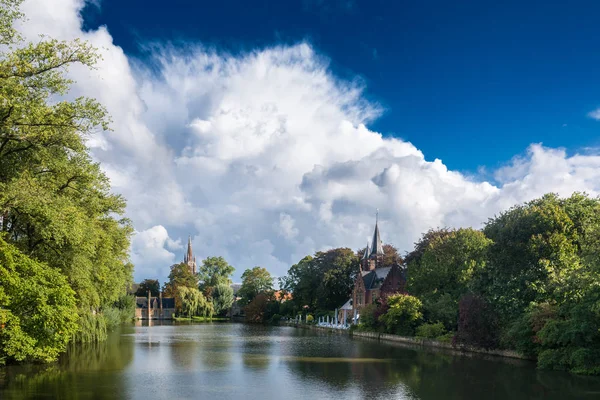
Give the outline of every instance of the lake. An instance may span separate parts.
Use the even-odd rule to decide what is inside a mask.
[[[269,327],[224,323],[202,324],[175,324],[125,327],[102,344],[75,347],[57,363],[49,366],[14,366],[0,369],[0,399],[178,399],[351,399],[355,398],[416,399],[562,399],[600,399],[600,378],[575,376],[561,372],[537,371],[533,363],[525,361],[471,356],[403,347],[397,344],[289,327]]]

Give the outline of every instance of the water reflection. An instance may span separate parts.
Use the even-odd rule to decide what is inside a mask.
[[[50,366],[25,366],[0,369],[0,399],[64,398],[69,399],[176,399],[217,397],[221,399],[248,398],[272,399],[289,398],[390,398],[413,399],[591,399],[600,398],[600,379],[537,371],[530,362],[469,357],[445,352],[434,352],[336,334],[318,333],[286,327],[266,327],[237,324],[138,324],[110,337],[109,341],[97,345],[75,347],[57,363]]]
[[[43,398],[78,399],[84,397],[98,399],[116,399],[125,389],[125,381],[120,372],[126,368],[133,360],[134,350],[132,344],[122,340],[119,334],[113,334],[105,342],[80,345],[71,347],[66,355],[56,363],[48,365],[36,365],[16,366],[0,369],[0,399],[39,399]],[[94,393],[93,388],[98,385],[98,380],[111,375],[110,384],[105,390]]]

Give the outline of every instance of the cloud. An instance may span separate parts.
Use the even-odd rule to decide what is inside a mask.
[[[154,276],[162,275],[162,271],[159,270],[160,266],[170,266],[176,262],[176,255],[167,249],[177,250],[183,248],[180,242],[172,240],[169,236],[166,228],[161,225],[157,225],[143,231],[135,232],[131,245],[131,258],[134,265],[141,263],[145,263],[149,260],[155,260],[154,266],[145,269],[145,273],[154,273]]]
[[[288,267],[306,255],[335,246],[361,247],[372,234],[375,208],[379,208],[382,238],[406,252],[424,231],[437,226],[480,226],[491,216],[511,206],[552,191],[566,196],[574,191],[600,192],[600,157],[597,152],[569,155],[563,150],[532,144],[526,152],[490,174],[495,177],[495,184],[448,169],[440,159],[429,159],[411,143],[379,134],[367,127],[383,112],[380,106],[364,99],[362,80],[344,81],[333,75],[326,60],[309,43],[262,48],[242,54],[229,54],[195,44],[179,47],[161,43],[148,44],[149,59],[130,59],[112,40],[107,27],[85,33],[81,29],[82,0],[50,0],[42,3],[28,0],[24,6],[30,20],[20,29],[33,40],[41,31],[59,39],[83,38],[102,48],[104,59],[93,72],[76,68],[69,71],[77,82],[72,94],[97,97],[108,109],[114,119],[113,132],[102,132],[89,142],[93,155],[111,179],[114,190],[128,198],[127,214],[137,230],[131,246],[136,279],[153,278],[167,279],[169,265],[181,259],[182,245],[190,233],[198,259],[221,254],[236,268],[235,281],[245,269],[260,265],[268,268],[274,276],[284,275]]]
[[[598,109],[597,109],[588,113],[588,117],[589,117],[596,120],[600,120],[600,108]]]

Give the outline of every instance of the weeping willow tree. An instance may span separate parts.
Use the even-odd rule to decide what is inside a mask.
[[[80,340],[97,340],[104,336],[107,327],[103,312],[117,302],[131,280],[132,266],[128,261],[128,251],[132,230],[129,220],[122,218],[126,204],[122,197],[111,193],[109,180],[90,156],[86,141],[97,129],[108,130],[109,118],[104,108],[93,99],[82,97],[70,100],[66,97],[73,82],[67,77],[68,67],[79,64],[93,69],[99,54],[88,44],[81,41],[59,41],[47,38],[31,43],[25,42],[14,27],[15,20],[23,17],[19,10],[22,0],[0,0],[0,236],[17,251],[30,259],[43,264],[65,277],[69,287],[75,294]]]
[[[194,316],[200,316],[212,318],[214,311],[213,304],[208,300],[204,296],[198,289],[184,286],[180,286],[177,290],[177,295],[179,298],[181,306],[181,313],[188,318]]]

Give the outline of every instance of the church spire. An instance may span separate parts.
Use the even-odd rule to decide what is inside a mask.
[[[367,240],[367,244],[362,260],[367,260],[369,258],[370,252],[370,247],[368,242]]]
[[[192,243],[191,238],[191,234],[188,238],[188,244],[186,258],[185,262],[189,262],[193,260]]]
[[[380,235],[378,227],[378,211],[377,209],[376,216],[376,223],[374,232],[373,236],[371,252],[371,256],[377,256],[384,255],[383,246]]]

